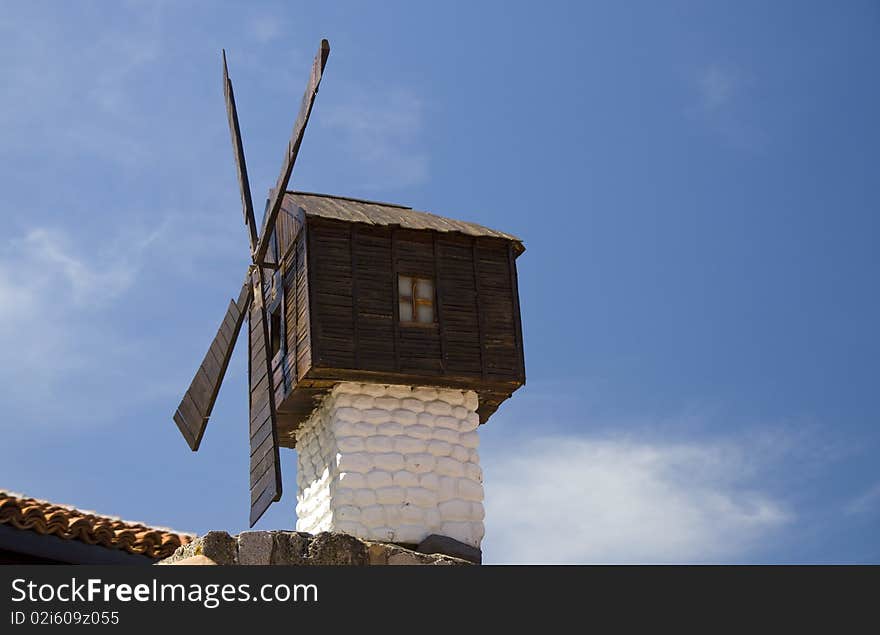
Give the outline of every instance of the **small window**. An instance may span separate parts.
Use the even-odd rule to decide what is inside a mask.
[[[398,279],[399,303],[399,318],[401,323],[422,324],[434,324],[434,283],[431,279],[400,275]]]

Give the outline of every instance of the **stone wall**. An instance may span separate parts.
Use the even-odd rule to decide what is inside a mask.
[[[367,565],[467,565],[472,563],[462,559],[438,553],[422,553],[396,545],[364,541],[344,534],[326,533],[314,536],[299,532],[275,531],[250,531],[234,536],[222,531],[212,531],[177,549],[173,555],[159,562],[160,565],[192,564],[223,565],[284,565],[307,566],[342,565],[362,566]]]
[[[319,408],[297,432],[297,531],[315,533],[326,531],[342,532],[367,540],[417,544],[433,533],[446,536],[478,548],[484,534],[482,472],[479,465],[477,395],[471,391],[360,383],[342,383],[336,386]]]

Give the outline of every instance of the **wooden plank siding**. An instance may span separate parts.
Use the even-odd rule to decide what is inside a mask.
[[[337,381],[367,381],[473,389],[480,395],[480,415],[483,422],[525,381],[515,263],[517,253],[505,238],[475,237],[456,233],[349,222],[306,215],[302,209],[286,205],[275,226],[281,263],[280,286],[283,292],[284,342],[273,366],[278,408],[279,444],[294,448],[294,433],[324,395]],[[398,274],[434,280],[434,324],[400,323],[398,312]]]

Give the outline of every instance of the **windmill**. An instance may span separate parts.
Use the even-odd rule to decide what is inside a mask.
[[[266,296],[271,284],[271,271],[278,270],[278,263],[266,260],[271,236],[297,157],[330,51],[328,40],[323,39],[316,54],[276,185],[270,193],[261,229],[258,234],[232,84],[229,77],[225,51],[223,51],[223,83],[227,114],[239,185],[244,222],[247,227],[252,261],[237,299],[231,301],[223,321],[211,345],[173,417],[182,434],[193,451],[198,449],[244,320],[250,308],[259,309],[257,320],[252,320],[250,327],[260,345],[251,351],[249,367],[250,387],[250,427],[256,434],[251,434],[251,503],[250,526],[254,525],[272,502],[280,499],[282,490],[277,430],[277,416],[271,367],[269,321],[266,311]]]
[[[416,543],[438,534],[477,549],[483,535],[482,472],[479,466],[477,429],[526,381],[516,262],[525,249],[519,237],[482,226],[393,204],[332,195],[286,190],[329,53],[329,44],[324,39],[316,55],[277,183],[271,191],[261,228],[257,231],[234,97],[223,53],[223,78],[227,112],[252,260],[237,298],[232,300],[217,334],[173,418],[192,450],[198,448],[242,324],[248,318],[251,527],[281,494],[279,447],[297,449],[297,531],[341,531],[366,539]]]

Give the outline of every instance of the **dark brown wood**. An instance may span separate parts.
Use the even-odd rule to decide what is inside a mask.
[[[329,42],[323,38],[313,63],[310,75],[301,103],[288,146],[286,150],[280,174],[270,197],[257,247],[253,254],[253,262],[262,263],[265,257],[268,246],[269,230],[275,226],[275,222],[281,208],[284,197],[299,150],[327,60],[330,52]]]
[[[249,346],[249,364],[250,390],[249,394],[251,465],[250,476],[251,501],[250,524],[252,528],[272,502],[280,499],[282,491],[276,409],[272,362],[269,347],[269,317],[266,304],[266,275],[260,267],[253,267],[251,274],[251,283],[253,290],[253,300],[250,311]]]
[[[306,235],[302,243],[307,252],[305,286],[296,297],[309,304],[308,328],[311,338],[311,364],[299,366],[290,389],[284,392],[278,406],[279,444],[293,448],[295,430],[309,415],[325,393],[338,381],[360,381],[475,389],[480,395],[479,414],[483,422],[522,384],[524,376],[518,351],[513,292],[509,241],[490,237],[475,238],[447,233],[360,224],[307,216],[301,233]],[[398,274],[434,280],[435,324],[402,324],[398,310]],[[286,258],[284,277],[290,280],[292,258]],[[285,293],[293,295],[292,283],[284,282]]]
[[[293,271],[293,284],[291,293],[293,301],[293,313],[292,317],[293,323],[293,373],[294,383],[298,382],[300,377],[299,366],[299,331],[298,327],[299,319],[299,295],[296,283],[296,275],[298,264],[298,241],[293,241],[293,259],[292,263]]]
[[[246,281],[237,301],[231,300],[224,319],[173,418],[193,452],[198,449],[217,396],[250,302],[249,281]]]
[[[487,376],[486,349],[485,336],[484,314],[481,308],[481,292],[479,266],[479,262],[476,239],[472,239],[472,254],[473,272],[475,284],[475,296],[478,321],[478,332],[480,356],[481,374],[484,380]]]
[[[508,241],[491,238],[474,239],[421,231],[359,225],[353,242],[351,224],[322,218],[307,221],[313,268],[308,282],[315,298],[313,325],[314,367],[424,373],[427,383],[444,374],[470,374],[476,382],[495,380],[518,380],[523,375],[517,350]],[[435,298],[424,300],[434,305],[435,323],[403,323],[397,307],[401,293],[419,303],[413,294],[395,290],[401,274],[434,282]]]
[[[438,325],[440,342],[441,358],[441,371],[446,375],[448,362],[447,345],[442,307],[442,298],[440,289],[442,269],[438,246],[437,234],[432,231],[432,247],[434,259],[434,268],[435,272],[434,283],[434,291],[435,295],[434,299],[436,318]]]
[[[391,270],[393,294],[391,300],[392,305],[393,337],[394,367],[399,372],[401,367],[400,354],[400,328],[399,324],[400,320],[399,311],[399,276],[397,256],[397,233],[396,229],[391,229]]]
[[[351,224],[349,230],[351,271],[352,285],[352,336],[354,351],[354,368],[360,367],[359,341],[358,334],[359,311],[358,310],[358,286],[357,282],[358,262],[357,230],[355,225]]]
[[[508,245],[508,265],[509,269],[512,303],[513,301],[513,313],[515,333],[515,343],[519,366],[522,371],[521,378],[524,383],[526,379],[525,374],[524,349],[521,320],[521,314],[518,289],[518,279],[516,265],[516,257],[512,245]]]
[[[323,334],[321,323],[317,319],[316,286],[315,282],[318,276],[315,266],[313,231],[311,227],[307,224],[305,233],[306,255],[308,277],[306,285],[308,300],[309,322],[311,333],[311,340],[312,364],[314,364],[316,359],[320,359],[321,351],[321,345]]]
[[[233,148],[237,175],[241,198],[244,221],[248,228],[251,252],[257,246],[257,231],[247,170],[233,90],[232,83],[229,77],[225,49],[222,53],[223,61],[223,77],[227,116]]]

